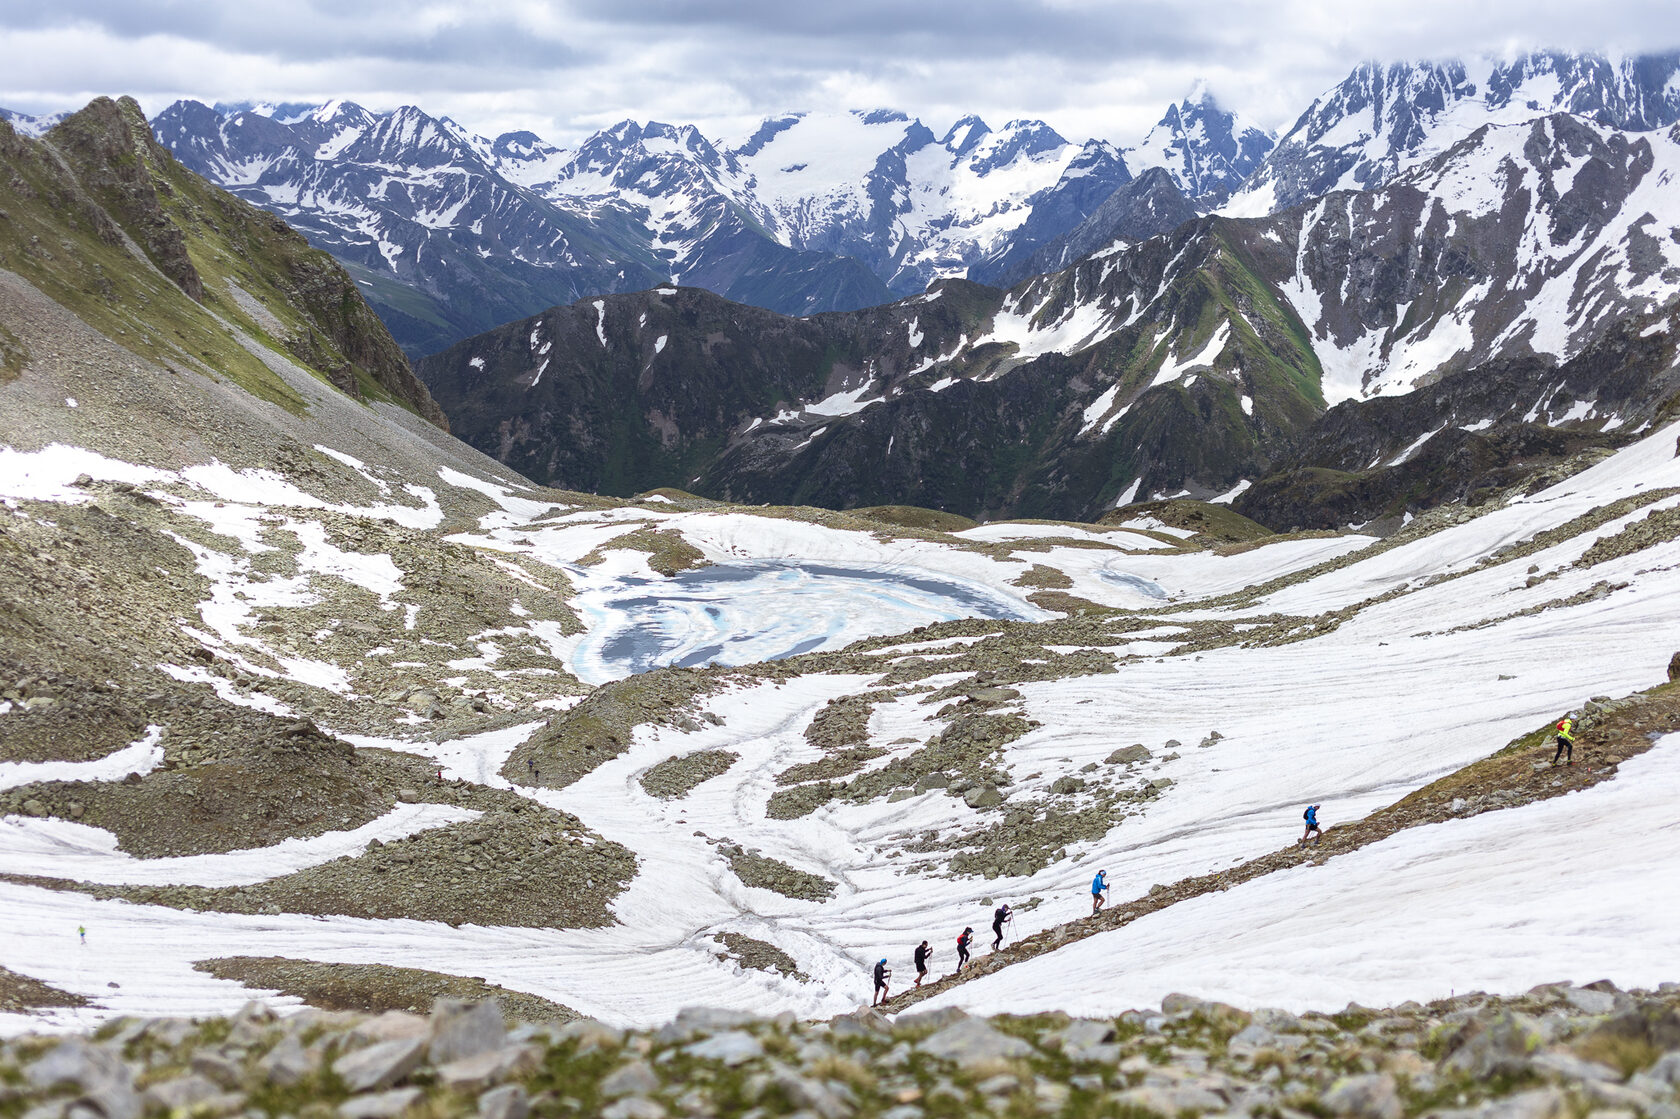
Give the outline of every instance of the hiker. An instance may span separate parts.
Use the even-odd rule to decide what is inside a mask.
[[[1571,717],[1567,714],[1556,724],[1556,739],[1557,747],[1552,763],[1554,767],[1558,765],[1560,757],[1567,757],[1566,765],[1573,766],[1574,723]]]
[[[78,931],[81,943],[85,945],[86,941],[86,929],[82,926],[78,926]]]
[[[919,989],[928,970],[928,961],[931,955],[931,948],[925,939],[914,951],[914,962],[917,974],[913,985]]]
[[[874,973],[875,996],[871,1006],[884,1005],[888,999],[888,987],[891,974],[891,970],[887,965],[887,958],[881,958],[875,966]]]
[[[966,927],[959,936],[956,943],[958,956],[957,974],[961,972],[970,959],[970,947],[973,937],[973,931],[971,927]]]
[[[1317,818],[1317,813],[1321,805],[1313,804],[1308,806],[1303,815],[1305,823],[1305,831],[1297,846],[1304,844],[1311,837],[1315,846],[1321,841],[1322,833]]]
[[[994,913],[993,929],[995,934],[993,945],[993,952],[999,951],[1005,933],[1005,924],[1013,921],[1012,914],[1009,906],[1006,902],[998,908]]]
[[[1099,870],[1092,882],[1091,889],[1093,909],[1091,914],[1095,917],[1107,900],[1108,885],[1105,870]]]

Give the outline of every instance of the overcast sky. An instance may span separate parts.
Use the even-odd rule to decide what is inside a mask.
[[[1189,3],[1083,0],[848,0],[439,0],[422,4],[380,0],[0,0],[0,106],[29,113],[77,108],[97,94],[133,94],[151,114],[182,96],[211,101],[352,99],[377,110],[410,103],[488,135],[523,127],[565,145],[626,117],[695,123],[714,138],[740,135],[765,116],[791,109],[894,107],[940,129],[970,111],[996,126],[1013,117],[1043,118],[1068,137],[1133,142],[1200,78],[1227,104],[1263,126],[1284,129],[1310,101],[1362,59],[1434,58],[1545,47],[1635,53],[1680,47],[1680,0],[1253,0],[1205,0]]]

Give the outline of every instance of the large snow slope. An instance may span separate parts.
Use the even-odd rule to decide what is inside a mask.
[[[1573,565],[1593,542],[1680,500],[1673,496],[1532,553],[1472,570],[1482,559],[1615,500],[1680,483],[1672,426],[1567,481],[1469,521],[1386,551],[1362,537],[1276,543],[1232,556],[1060,546],[1018,557],[740,512],[567,511],[482,480],[444,478],[494,496],[502,507],[453,540],[565,569],[584,597],[623,579],[656,580],[639,551],[614,551],[592,568],[576,561],[614,535],[648,524],[681,535],[711,560],[740,563],[794,559],[960,582],[1030,610],[1011,580],[1036,563],[1066,572],[1076,594],[1124,606],[1166,608],[1117,648],[1116,672],[1022,684],[1012,708],[1040,725],[1005,748],[1012,803],[1048,795],[1050,784],[1132,741],[1158,755],[1140,776],[1173,782],[1141,812],[1032,876],[952,877],[904,849],[926,830],[976,829],[998,820],[937,789],[894,802],[833,802],[798,820],[768,820],[764,809],[781,770],[823,756],[803,732],[827,700],[871,689],[898,659],[960,650],[914,636],[873,654],[879,669],[745,681],[710,697],[697,730],[640,726],[629,749],[562,791],[514,787],[636,851],[639,874],[612,906],[620,925],[593,930],[458,927],[414,921],[195,913],[0,883],[0,935],[7,967],[100,1000],[98,1009],[53,1011],[51,1021],[71,1026],[122,1013],[200,1013],[234,1009],[250,992],[192,970],[194,960],[234,953],[393,964],[480,976],[619,1023],[653,1023],[692,1003],[825,1016],[867,999],[866,963],[932,939],[936,971],[950,967],[949,943],[965,924],[984,929],[993,901],[1043,902],[1020,911],[1019,933],[1080,916],[1093,870],[1107,868],[1117,899],[1272,850],[1295,839],[1303,802],[1322,801],[1327,822],[1351,820],[1495,749],[1593,694],[1618,695],[1659,682],[1680,628],[1680,543],[1669,541],[1585,568]],[[1673,805],[1680,780],[1680,741],[1669,739],[1606,786],[1552,802],[1404,834],[1367,850],[1200,900],[945,996],[984,1009],[1114,1010],[1179,988],[1236,1002],[1326,1007],[1608,974],[1625,984],[1674,978]],[[133,881],[130,862],[77,832],[49,833],[10,818],[0,830],[5,865],[95,881]],[[1310,617],[1355,606],[1341,626],[1293,644],[1169,655],[1188,626],[1208,618],[1241,625],[1278,612]],[[802,901],[743,885],[713,841],[726,838],[837,883],[831,901]],[[883,766],[946,726],[923,693],[880,698],[868,727]],[[533,725],[457,741],[400,743],[472,779],[489,780]],[[674,800],[651,797],[638,778],[663,758],[708,748],[739,754],[731,769]],[[735,966],[712,939],[726,930],[768,940],[794,957],[810,982]],[[204,485],[231,502],[214,516],[290,507],[284,490],[204,472]],[[1234,608],[1204,600],[1339,556],[1344,564]],[[857,598],[845,639],[873,633],[878,587],[831,587],[829,607]],[[77,495],[20,458],[15,487],[58,501]],[[599,614],[570,646],[637,619],[598,594]],[[222,865],[245,881],[252,854],[232,853]],[[118,474],[120,465],[79,457],[73,469]],[[380,824],[398,830],[442,821],[402,819]],[[298,864],[276,858],[262,869],[278,875]],[[372,570],[343,562],[341,579]]]

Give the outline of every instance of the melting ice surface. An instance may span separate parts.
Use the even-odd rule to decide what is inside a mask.
[[[1150,599],[1165,601],[1169,597],[1166,591],[1160,584],[1136,575],[1104,567],[1096,572],[1097,576],[1108,583]]]
[[[709,566],[661,580],[621,579],[608,588],[587,591],[574,602],[589,629],[575,650],[571,669],[583,682],[596,684],[664,666],[735,665],[780,659],[811,651],[841,647],[864,636],[892,634],[933,622],[971,617],[1035,621],[1048,615],[985,587],[904,568],[758,562]]]

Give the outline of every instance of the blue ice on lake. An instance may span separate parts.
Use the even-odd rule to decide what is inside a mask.
[[[572,653],[571,668],[584,682],[595,684],[664,666],[737,665],[780,659],[812,651],[837,649],[866,636],[901,633],[929,623],[964,618],[1039,620],[1050,615],[983,586],[910,568],[762,561],[711,566],[660,579],[622,578],[605,587],[587,589],[573,602],[589,629]]]

